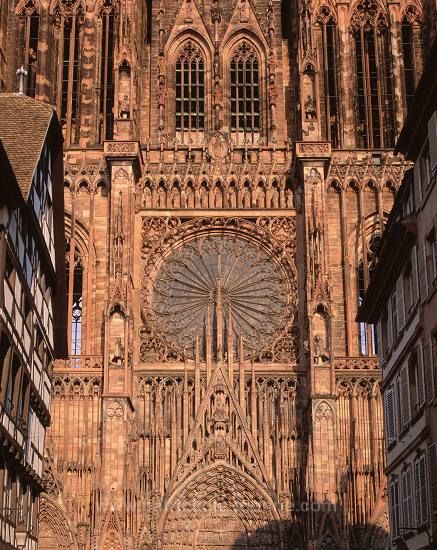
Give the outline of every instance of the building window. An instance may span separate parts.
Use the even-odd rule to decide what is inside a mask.
[[[355,102],[356,138],[357,146],[363,148],[388,148],[393,146],[394,138],[394,103],[391,66],[390,35],[385,15],[380,11],[376,2],[372,0],[367,0],[359,3],[352,19],[352,29],[355,54]]]
[[[398,538],[400,534],[400,517],[399,494],[399,485],[398,480],[395,480],[390,483],[389,494],[390,516],[391,529],[392,539]]]
[[[323,65],[322,79],[323,92],[321,96],[321,110],[325,112],[324,129],[324,138],[331,141],[333,147],[336,148],[340,146],[339,127],[339,103],[337,69],[338,65],[337,60],[337,27],[334,18],[327,7],[323,7],[320,12],[317,20],[321,36],[320,45],[321,53],[321,57]]]
[[[205,61],[199,48],[193,41],[187,41],[182,48],[176,63],[176,131],[184,134],[185,132],[190,133],[204,130],[205,120]]]
[[[81,351],[83,316],[83,268],[82,257],[77,249],[71,250],[69,245],[67,245],[66,264],[67,294],[67,298],[70,314],[69,313],[70,325],[69,329],[70,339],[70,353],[73,355],[79,355]]]
[[[252,135],[260,131],[260,94],[259,87],[260,83],[259,66],[259,61],[253,47],[246,41],[242,41],[237,47],[232,57],[230,67],[231,110],[231,131],[243,136]]]
[[[428,519],[427,485],[425,454],[422,454],[415,462],[415,492],[416,514],[416,519],[417,527],[424,525]]]
[[[426,391],[425,374],[423,368],[423,355],[421,342],[420,341],[416,348],[411,355],[408,362],[408,375],[410,387],[410,392],[411,410],[417,412],[418,412],[425,403],[426,397]]]
[[[402,524],[404,528],[410,527],[414,527],[413,504],[413,486],[411,466],[408,466],[402,474]]]
[[[387,436],[387,446],[390,446],[396,439],[396,412],[395,393],[393,388],[390,388],[386,391],[384,400],[385,410],[386,438]]]
[[[434,285],[437,279],[437,238],[435,228],[428,234],[425,245],[426,263],[426,267],[428,286],[431,287]]]
[[[420,77],[422,60],[422,28],[416,12],[416,7],[409,5],[401,22],[402,57],[403,59],[403,71],[406,101],[408,107],[411,102],[417,84]]]
[[[113,6],[110,2],[105,2],[100,13],[101,36],[100,49],[100,76],[99,99],[99,112],[100,116],[99,125],[99,137],[100,141],[112,139],[113,135],[114,110],[114,50],[115,14]]]
[[[35,97],[37,66],[39,27],[39,19],[38,6],[34,0],[28,0],[24,5],[20,4],[21,8],[18,13],[20,19],[19,32],[19,43],[23,48],[24,57],[22,56],[20,61],[27,73],[24,92],[26,96]]]
[[[79,137],[80,115],[79,111],[80,99],[80,72],[81,62],[84,9],[80,1],[68,4],[68,8],[64,8],[62,3],[57,4],[53,12],[54,20],[59,29],[59,41],[57,51],[57,110],[67,145],[71,143],[78,143]]]

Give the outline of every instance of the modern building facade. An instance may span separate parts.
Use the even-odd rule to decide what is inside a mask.
[[[54,358],[66,357],[65,297],[64,274],[63,170],[62,135],[54,110],[45,103],[20,95],[0,94],[0,138],[1,142],[0,203],[0,364],[1,371],[0,394],[0,547],[6,550],[18,548],[37,549],[39,495],[46,487],[44,480],[45,472],[44,447],[45,431],[50,422],[51,381]]]
[[[366,294],[360,315],[363,320],[378,324],[378,344],[382,366],[382,389],[385,407],[386,434],[388,455],[387,468],[392,544],[395,549],[404,539],[404,546],[413,549],[437,547],[437,339],[437,187],[436,182],[437,160],[437,47],[436,43],[413,100],[396,148],[407,159],[414,162],[414,167],[406,173],[383,236],[379,261]]]
[[[55,364],[46,470],[47,487],[39,515],[41,549],[225,548],[385,548],[389,542],[382,403],[374,327],[354,321],[368,283],[383,229],[408,164],[391,153],[437,23],[434,2],[389,1],[169,0],[136,1],[25,0],[2,10],[4,56],[2,89],[16,89],[20,65],[27,71],[25,93],[55,104],[65,138],[65,201],[66,211],[69,359]]]

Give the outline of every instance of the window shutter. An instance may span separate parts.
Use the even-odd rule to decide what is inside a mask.
[[[437,111],[434,111],[428,123],[428,130],[430,151],[431,163],[431,167],[433,174],[437,164]]]
[[[421,455],[415,462],[415,487],[416,495],[415,493],[416,511],[417,527],[419,527],[425,523],[426,523],[428,515],[427,504],[426,477],[425,456]]]
[[[417,400],[418,408],[421,408],[425,402],[426,398],[426,393],[424,371],[423,366],[422,343],[419,341],[416,347],[416,354],[417,358],[416,367],[416,380],[417,396]]]
[[[395,413],[395,398],[393,388],[389,388],[385,394],[385,420],[386,426],[387,444],[388,446],[395,440],[396,436]]]
[[[425,243],[422,243],[422,246],[419,246],[418,251],[418,264],[419,284],[421,301],[424,301],[427,295],[428,291],[428,286],[426,268],[426,250]]]
[[[396,480],[390,484],[389,498],[390,510],[390,514],[392,538],[395,539],[399,536],[400,516],[399,503],[399,498],[398,481]]]
[[[412,273],[411,271],[412,279],[412,296],[413,306],[417,304],[419,297],[419,280],[418,276],[417,253],[417,248],[415,245],[411,253],[411,257]]]
[[[402,525],[405,527],[413,527],[413,495],[411,467],[408,467],[406,471],[402,475]]]
[[[429,483],[431,499],[431,510],[433,514],[437,514],[437,443],[435,442],[428,447],[428,456],[429,478]]]
[[[415,164],[414,169],[414,196],[415,208],[416,212],[419,209],[422,199],[421,185],[420,176],[420,160],[418,159]]]
[[[391,304],[391,300],[389,300],[387,311],[387,349],[389,350],[392,346],[393,342],[392,327],[392,321]]]
[[[425,396],[425,400],[432,399],[433,395],[433,385],[432,352],[432,344],[430,339],[428,339],[423,346],[423,370],[424,374]]]
[[[404,302],[403,281],[403,276],[401,275],[398,279],[396,286],[396,309],[397,313],[398,331],[399,333],[403,329],[405,322]]]
[[[403,427],[407,426],[410,420],[410,406],[409,385],[408,366],[404,365],[400,371],[399,390],[401,421]]]
[[[398,317],[397,306],[396,289],[392,296],[391,301],[392,326],[392,331],[393,343],[395,343],[398,335]]]
[[[383,346],[382,333],[381,320],[379,320],[376,327],[377,331],[377,340],[378,354],[380,362],[383,363],[384,359],[384,353]]]

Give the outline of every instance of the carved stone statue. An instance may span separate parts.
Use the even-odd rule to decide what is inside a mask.
[[[124,95],[123,99],[119,102],[119,108],[120,118],[129,119],[130,117],[130,108],[129,99],[128,95]]]

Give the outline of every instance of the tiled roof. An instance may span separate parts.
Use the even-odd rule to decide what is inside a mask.
[[[33,176],[46,136],[54,111],[50,105],[23,95],[11,94],[0,94],[0,138],[14,172],[23,199],[27,200]]]

